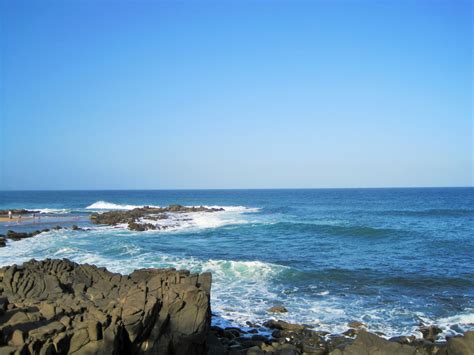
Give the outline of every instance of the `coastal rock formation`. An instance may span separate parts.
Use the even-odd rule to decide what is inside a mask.
[[[155,221],[168,218],[167,213],[182,213],[205,212],[213,212],[224,211],[224,208],[210,208],[202,206],[198,207],[188,207],[180,205],[171,205],[167,207],[151,207],[147,206],[125,211],[111,211],[100,213],[93,213],[90,217],[92,222],[96,224],[104,224],[113,226],[119,224],[127,224],[130,230],[140,231],[160,229],[163,229],[167,227],[153,224],[148,222],[140,222],[140,219],[144,218]]]
[[[112,273],[103,268],[87,265],[80,265],[67,260],[47,260],[41,262],[32,260],[20,266],[14,265],[0,269],[0,354],[205,354],[207,335],[210,323],[210,297],[211,277],[209,273],[197,274],[171,269],[140,269],[127,276]]]

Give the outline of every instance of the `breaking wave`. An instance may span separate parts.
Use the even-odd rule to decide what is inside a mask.
[[[143,207],[144,206],[125,204],[118,204],[105,201],[98,201],[86,207],[87,210],[131,210],[136,208]],[[154,207],[158,207],[156,206],[151,206]]]

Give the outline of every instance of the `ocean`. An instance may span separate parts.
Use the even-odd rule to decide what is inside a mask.
[[[474,188],[402,188],[396,189],[330,189],[107,191],[34,191],[0,192],[0,209],[24,208],[42,210],[35,224],[8,222],[0,223],[0,235],[9,229],[20,231],[48,228],[57,224],[67,227],[76,224],[86,230],[57,229],[22,241],[10,241],[6,247],[0,249],[0,265],[18,264],[31,259],[64,258],[105,267],[114,272],[128,273],[137,268],[152,267],[171,267],[199,272],[210,271],[213,275],[212,297],[213,323],[245,327],[247,321],[261,323],[272,318],[311,325],[318,329],[335,333],[347,330],[347,322],[360,321],[367,324],[369,330],[383,332],[386,336],[416,334],[420,324],[435,324],[441,327],[446,335],[474,329]],[[158,231],[132,232],[123,227],[98,226],[90,223],[88,216],[91,212],[133,208],[139,206],[166,206],[170,204],[220,206],[226,211],[210,213],[206,212],[172,216],[169,229]],[[289,312],[277,315],[267,313],[268,307],[284,305]]]

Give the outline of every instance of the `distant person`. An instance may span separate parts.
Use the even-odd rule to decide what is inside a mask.
[[[10,210],[9,209],[8,214],[9,219],[12,219],[12,211]]]

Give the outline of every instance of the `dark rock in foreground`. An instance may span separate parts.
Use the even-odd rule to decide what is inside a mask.
[[[31,261],[19,266],[0,268],[0,354],[205,354],[207,335],[210,323],[210,298],[211,276],[208,272],[200,275],[172,269],[145,269],[137,270],[128,276],[112,273],[103,268],[87,265],[80,265],[67,260],[46,260],[41,262]]]
[[[180,205],[171,205],[167,207],[150,207],[146,206],[141,208],[137,208],[127,211],[111,211],[100,213],[93,213],[90,217],[92,222],[98,224],[112,225],[123,224],[127,224],[130,230],[140,231],[160,229],[164,228],[166,226],[161,226],[148,223],[139,223],[139,219],[146,217],[147,219],[154,220],[166,219],[167,217],[166,213],[182,213],[205,212],[213,212],[224,211],[224,208],[208,208],[203,206],[197,207],[188,207]]]

